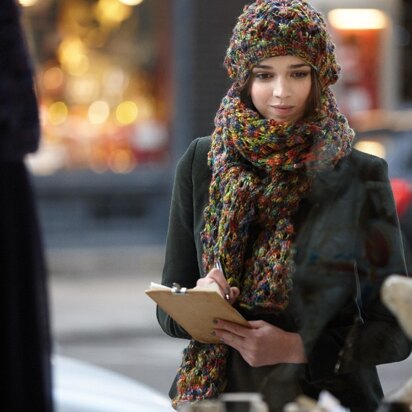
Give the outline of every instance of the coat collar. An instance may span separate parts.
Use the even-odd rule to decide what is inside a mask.
[[[340,160],[335,167],[318,173],[315,178],[313,183],[311,192],[308,194],[307,198],[311,203],[316,204],[323,203],[334,196],[349,184],[353,176],[350,166],[350,155]]]

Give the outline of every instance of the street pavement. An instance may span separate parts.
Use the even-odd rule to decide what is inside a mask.
[[[164,250],[163,246],[152,246],[55,249],[48,250],[47,255],[50,275],[49,288],[52,328],[55,352],[62,355],[71,357],[104,367],[138,380],[166,394],[177,369],[185,342],[165,335],[158,325],[155,314],[155,304],[144,293],[151,281],[160,282]]]
[[[155,305],[144,293],[151,281],[160,282],[164,251],[163,244],[123,246],[48,248],[47,257],[49,269],[49,288],[52,328],[55,352],[107,368],[140,381],[166,394],[180,361],[182,351],[187,342],[166,336],[158,326],[155,314]],[[403,362],[378,367],[386,394],[398,388],[412,376],[412,357]]]

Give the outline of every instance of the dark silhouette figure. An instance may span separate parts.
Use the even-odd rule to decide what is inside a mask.
[[[33,85],[32,70],[19,18],[19,9],[14,0],[3,0],[0,9],[0,180],[0,230],[1,316],[2,334],[0,356],[1,371],[3,384],[2,395],[2,405],[8,405],[8,411],[19,412],[48,412],[52,410],[50,359],[50,343],[45,264],[35,202],[29,174],[24,163],[24,156],[28,153],[36,150],[39,142],[39,124],[37,103]]]

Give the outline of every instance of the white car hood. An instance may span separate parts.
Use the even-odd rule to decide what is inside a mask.
[[[149,387],[119,374],[75,360],[54,355],[52,362],[53,366],[53,395],[56,412],[168,412],[173,411],[168,398]]]

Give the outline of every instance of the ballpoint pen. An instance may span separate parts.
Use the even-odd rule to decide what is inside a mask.
[[[225,300],[229,301],[230,299],[230,288],[226,288],[224,291],[224,296]],[[215,267],[223,273],[224,276],[223,266],[222,268],[222,266],[219,259],[218,259],[215,264]]]

